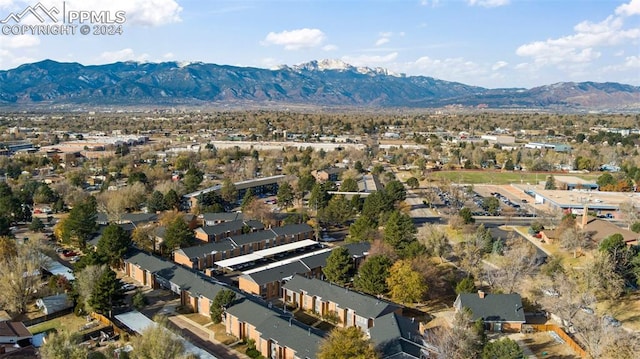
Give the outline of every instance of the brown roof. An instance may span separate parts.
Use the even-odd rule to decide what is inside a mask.
[[[25,325],[21,322],[11,322],[5,321],[7,322],[0,322],[0,336],[7,337],[32,337],[32,334],[28,330]]]
[[[640,234],[631,231],[620,227],[608,221],[596,218],[590,218],[587,223],[583,230],[587,232],[593,232],[593,239],[597,242],[599,242],[605,238],[617,233],[621,234],[623,237],[625,242],[628,242],[636,240],[640,238]],[[576,223],[579,224],[582,222],[582,216],[576,217]]]

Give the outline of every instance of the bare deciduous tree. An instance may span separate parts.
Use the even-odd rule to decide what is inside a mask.
[[[0,259],[0,272],[3,276],[3,280],[0,281],[0,306],[7,310],[19,313],[23,313],[26,309],[28,302],[38,290],[41,281],[40,277],[42,268],[47,268],[49,260],[41,251],[40,243],[31,241],[27,243],[16,247],[16,251],[12,253],[6,252]]]
[[[523,239],[521,240],[511,240],[511,244],[505,251],[499,268],[491,271],[487,274],[494,278],[491,282],[496,286],[508,293],[513,293],[516,288],[522,283],[523,279],[532,275],[537,266],[536,257],[536,249],[527,241]]]

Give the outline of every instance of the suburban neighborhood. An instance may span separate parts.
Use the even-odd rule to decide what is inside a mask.
[[[612,115],[481,114],[451,111],[393,114],[292,113],[287,111],[171,112],[60,114],[19,113],[1,115],[0,200],[0,266],[7,280],[0,284],[0,358],[156,358],[145,352],[158,347],[170,358],[224,358],[317,359],[350,357],[345,348],[358,347],[376,358],[634,358],[640,348],[640,193],[638,116]]]

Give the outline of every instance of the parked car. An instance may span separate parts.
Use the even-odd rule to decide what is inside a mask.
[[[71,250],[66,250],[66,249],[62,251],[63,256],[68,257],[72,257],[77,256],[77,253]]]
[[[138,287],[135,285],[130,283],[126,283],[122,285],[122,289],[125,291],[131,291],[136,289]]]

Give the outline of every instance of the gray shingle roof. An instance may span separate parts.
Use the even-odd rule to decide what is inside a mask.
[[[354,243],[346,244],[344,247],[348,249],[350,256],[358,258],[363,257],[367,255],[370,250],[371,246],[371,242],[357,242],[359,243]]]
[[[247,278],[251,280],[257,284],[262,285],[273,282],[278,281],[296,274],[303,274],[309,272],[309,268],[300,261],[296,261],[291,263],[257,272],[252,273],[243,275],[246,279]]]
[[[245,223],[241,220],[234,220],[232,221],[224,222],[211,226],[206,226],[200,227],[195,231],[203,232],[209,236],[216,236],[221,235],[228,232],[233,232],[240,231],[243,227]]]
[[[336,303],[340,308],[353,310],[358,315],[365,318],[376,318],[396,310],[400,307],[392,303],[338,286],[327,282],[312,278],[308,279],[297,274],[282,287],[297,292],[303,291],[310,295],[319,297],[326,301],[330,301]]]
[[[237,220],[241,220],[244,218],[242,213],[232,212],[231,213],[227,212],[221,212],[219,213],[204,213],[203,215],[203,219],[205,222],[210,221],[219,222],[217,221],[224,222],[233,221]]]
[[[176,252],[181,253],[190,259],[194,259],[210,253],[227,251],[235,248],[232,242],[228,239],[224,239],[218,242],[211,242],[204,244],[196,246],[187,247],[176,250]]]
[[[193,295],[201,295],[213,301],[216,294],[225,287],[216,283],[214,279],[201,273],[181,266],[138,250],[131,250],[125,257],[125,262],[129,263],[133,263],[157,276],[169,281],[184,290],[188,291]]]
[[[380,353],[382,353],[382,358],[397,357],[412,358],[410,357],[420,358],[420,353],[421,347],[413,341],[419,336],[419,324],[411,319],[399,315],[395,313],[390,313],[376,319],[373,327],[369,329],[371,339]]]
[[[248,299],[243,299],[227,309],[228,313],[236,317],[241,321],[248,323],[256,327],[256,331],[260,332],[263,339],[276,341],[280,346],[285,346],[297,352],[295,357],[315,359],[318,348],[323,338],[322,332],[298,322],[295,320],[289,320],[291,314],[282,312],[273,308],[271,309]]]
[[[313,232],[313,228],[305,223],[299,224],[290,224],[280,227],[271,228],[278,236],[287,235],[295,235],[309,232]]]
[[[240,235],[232,236],[231,239],[237,246],[240,246],[254,243],[264,241],[270,239],[275,239],[276,237],[275,233],[269,229],[270,230],[258,231]]]
[[[496,322],[525,322],[525,316],[520,294],[495,294],[485,293],[484,298],[480,298],[479,293],[462,293],[458,295],[454,305],[457,309],[468,308],[473,312],[472,320],[476,320],[481,318],[485,321]]]

